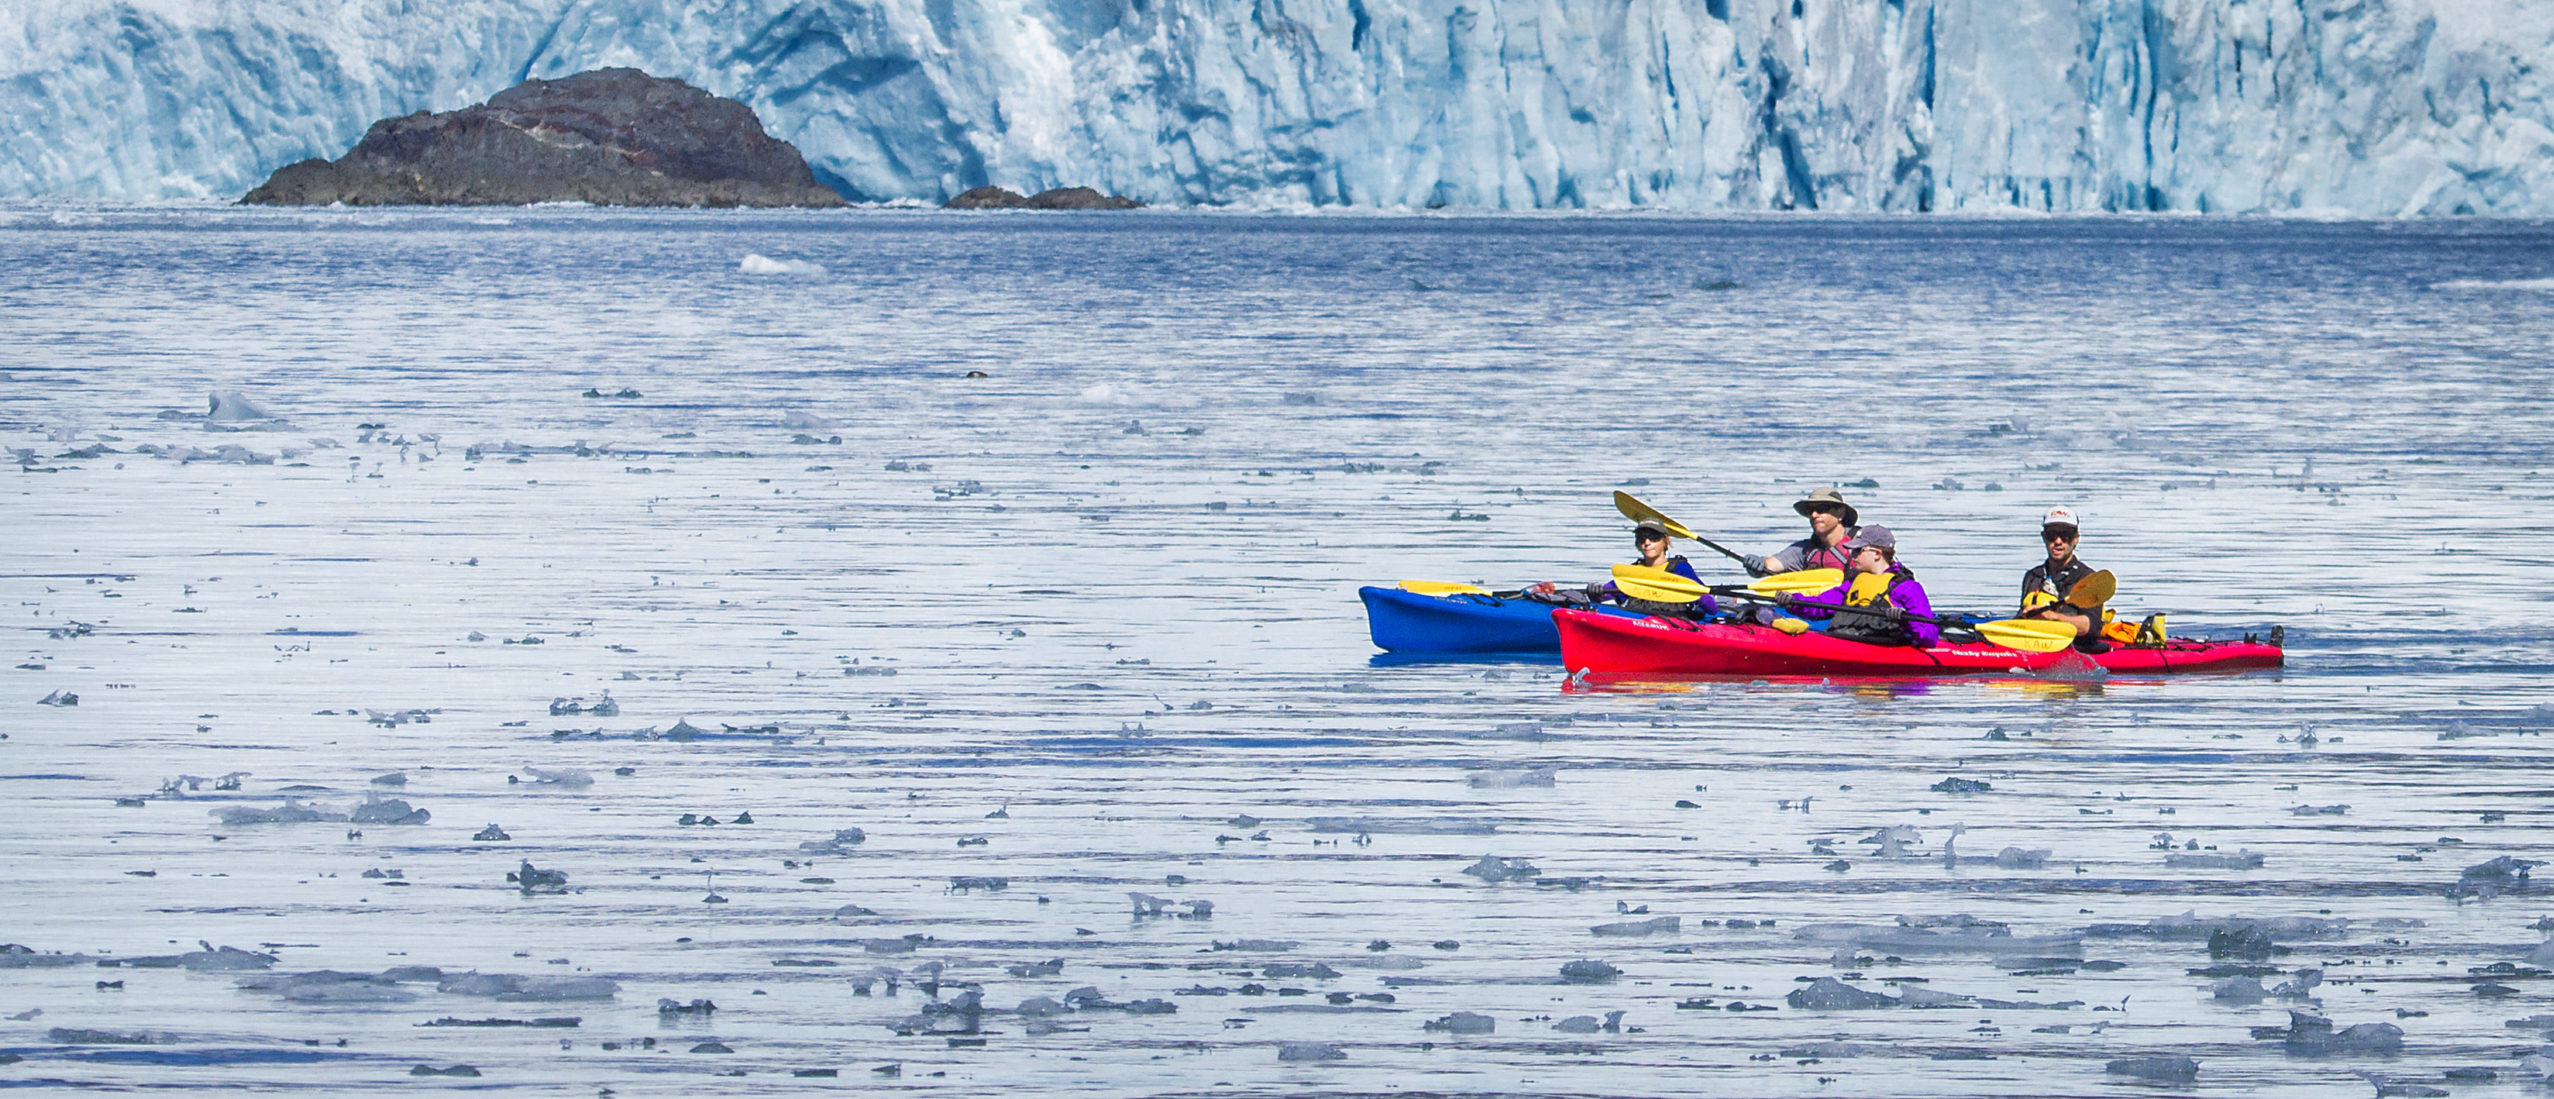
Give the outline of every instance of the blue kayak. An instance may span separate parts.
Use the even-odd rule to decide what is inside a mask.
[[[1483,594],[1423,595],[1386,587],[1366,586],[1358,590],[1368,612],[1371,637],[1377,647],[1393,653],[1479,653],[1559,655],[1559,635],[1551,616],[1553,605],[1525,599],[1505,599]],[[1601,605],[1593,609],[1629,617],[1643,616]]]

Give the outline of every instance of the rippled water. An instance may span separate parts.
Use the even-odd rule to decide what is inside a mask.
[[[2522,882],[2458,881],[2493,857],[2545,858],[2554,642],[2537,559],[2549,533],[2554,226],[2505,222],[960,216],[922,213],[311,212],[15,205],[0,215],[0,429],[18,454],[0,589],[23,610],[0,702],[0,939],[82,959],[0,968],[0,1085],[338,1090],[468,1064],[479,1087],[692,1095],[800,1085],[1079,1093],[1374,1091],[1784,1094],[2354,1093],[2371,1079],[2509,1095],[2554,987],[2527,958],[2550,906]],[[2199,636],[2287,628],[2283,674],[2127,682],[1692,683],[1570,692],[1557,665],[1374,663],[1353,588],[1368,581],[1591,579],[1628,548],[1607,494],[1625,486],[1696,528],[1761,551],[1793,537],[1795,492],[1831,483],[1896,533],[1942,607],[2005,607],[2050,503],[2086,512],[2086,558],[2124,578],[2118,604]],[[2402,1029],[2400,1053],[2317,1053],[2252,1035],[2298,1010]],[[294,804],[348,814],[376,794],[429,811],[427,823],[225,823],[220,814]],[[2306,999],[2220,999],[2229,964],[2273,988],[2320,968]],[[1948,1006],[1834,1009],[1817,977]],[[2189,1055],[2194,1084],[2141,1084],[2113,1059]],[[1134,916],[1129,894],[1212,902],[1212,917]],[[1540,876],[1493,883],[1460,872],[1488,856],[1529,860]],[[524,861],[568,874],[564,892],[526,893],[505,880]],[[238,393],[278,419],[204,419],[212,393]],[[1015,1014],[1085,987],[1121,1008]],[[746,255],[822,265],[823,274],[746,274]],[[1459,1011],[1495,1019],[1488,1035],[1423,1029]],[[149,963],[208,943],[272,955]],[[1676,931],[1628,938],[1590,929],[1662,916]],[[1281,1061],[1285,1042],[1331,1043],[1341,1060]],[[1619,968],[1611,981],[1564,981],[1580,960]],[[420,1025],[570,1017],[575,1027]],[[2188,912],[2217,924],[2127,931]],[[804,853],[845,827],[865,842]]]

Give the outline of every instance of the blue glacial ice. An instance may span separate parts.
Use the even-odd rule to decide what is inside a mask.
[[[1095,186],[1163,204],[1544,208],[2293,211],[2366,215],[2554,213],[2554,6],[2528,0],[2299,0],[2234,4],[2109,0],[713,0],[33,0],[0,11],[0,196],[234,197],[294,159],[342,154],[375,118],[468,105],[523,79],[629,64],[744,100],[851,198],[935,202],[977,184]]]

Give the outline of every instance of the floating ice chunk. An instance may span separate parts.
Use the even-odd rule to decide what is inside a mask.
[[[84,954],[55,954],[41,953],[17,943],[0,944],[0,969],[29,968],[57,968],[90,964],[94,959]]]
[[[283,999],[294,1003],[329,1004],[400,1003],[415,1001],[416,995],[389,985],[360,979],[351,981],[317,979],[289,983],[274,989]]]
[[[1966,953],[2060,957],[2079,956],[2081,939],[2073,935],[2015,936],[2002,925],[1983,921],[1963,926],[1895,926],[1848,924],[1811,924],[1794,930],[1795,940],[1824,944],[1848,944],[1900,954]]]
[[[799,851],[818,854],[841,854],[848,848],[865,842],[866,836],[862,829],[856,827],[836,830],[831,837],[823,840],[805,841],[799,844]]]
[[[1278,1059],[1282,1062],[1313,1062],[1343,1060],[1347,1055],[1339,1046],[1329,1043],[1305,1041],[1286,1041],[1279,1044]]]
[[[581,770],[565,769],[556,771],[526,766],[525,773],[532,777],[537,785],[548,785],[571,789],[582,789],[592,786],[594,780],[590,774]]]
[[[272,808],[234,807],[211,811],[226,826],[240,826],[265,823],[343,822],[348,819],[345,814],[328,811],[288,799],[284,804]]]
[[[1592,1015],[1580,1015],[1566,1018],[1555,1023],[1550,1029],[1565,1033],[1590,1034],[1600,1032],[1601,1024],[1598,1018]]]
[[[522,860],[518,870],[507,874],[507,880],[518,885],[520,891],[527,894],[539,892],[564,892],[568,878],[564,871],[538,869],[527,860]]]
[[[2234,957],[2257,961],[2265,960],[2279,950],[2271,931],[2257,924],[2239,924],[2212,931],[2207,942],[2211,957]]]
[[[505,1002],[554,1002],[611,1000],[620,988],[615,981],[599,977],[525,977],[517,979],[516,987],[497,994],[496,999]]]
[[[277,959],[274,955],[242,950],[228,946],[214,947],[207,943],[202,950],[179,955],[179,964],[190,971],[203,972],[262,970],[272,967]]]
[[[1915,1008],[1962,1008],[1972,1006],[1978,1002],[1968,995],[1938,991],[1919,985],[1907,985],[1901,987],[1898,1001],[1900,1005]]]
[[[1467,773],[1467,781],[1471,787],[1489,789],[1525,788],[1548,788],[1556,786],[1557,767],[1546,766],[1522,771],[1480,771]]]
[[[1831,977],[1819,977],[1787,994],[1785,1001],[1791,1008],[1809,1010],[1856,1010],[1899,1007],[1903,1005],[1900,999],[1854,987]]]
[[[2261,853],[2245,850],[2232,853],[2200,853],[2168,852],[2165,857],[2165,866],[2175,868],[2210,869],[2258,869],[2264,864],[2264,857]]]
[[[1598,925],[1591,928],[1591,934],[1602,937],[1636,937],[1665,934],[1671,935],[1680,933],[1681,918],[1676,916],[1662,916],[1646,920],[1620,922]]]
[[[1878,845],[1874,857],[1895,860],[1911,857],[1910,847],[1921,845],[1923,841],[1919,832],[1909,825],[1893,825],[1879,830],[1859,843]]]
[[[1493,884],[1516,880],[1532,879],[1540,875],[1541,871],[1523,858],[1491,856],[1485,855],[1479,861],[1459,872]]]
[[[346,818],[352,823],[394,825],[421,825],[430,822],[431,814],[428,810],[417,808],[399,798],[379,798],[368,800],[354,808]]]
[[[836,430],[837,426],[836,422],[827,418],[803,411],[793,410],[782,415],[779,425],[783,429],[797,431],[807,431],[830,432]]]
[[[2258,980],[2250,976],[2234,976],[2210,984],[2207,988],[2214,999],[2237,1003],[2258,1003],[2267,997],[2267,993]]]
[[[1840,1040],[1828,1040],[1802,1044],[1782,1049],[1777,1054],[1782,1057],[1796,1059],[1848,1059],[1867,1055],[1883,1047]]]
[[[1493,1017],[1477,1013],[1459,1011],[1424,1024],[1423,1030],[1458,1035],[1485,1035],[1495,1033],[1496,1023]]]
[[[2468,896],[2488,900],[2503,893],[2524,891],[2530,886],[2529,873],[2533,867],[2544,865],[2543,861],[2518,859],[2510,856],[2501,856],[2466,868],[2461,874],[2459,881],[2449,889],[2449,897],[2461,899]]]
[[[136,1031],[128,1032],[66,1027],[57,1027],[47,1030],[47,1041],[63,1045],[141,1045],[174,1044],[184,1041],[179,1035],[166,1032]]]
[[[1561,979],[1570,983],[1605,983],[1613,981],[1623,973],[1619,968],[1601,961],[1581,959],[1565,963],[1560,970]]]
[[[739,262],[738,269],[742,274],[768,276],[821,277],[827,273],[823,266],[809,261],[770,258],[757,253],[749,253]]]
[[[243,393],[236,391],[221,391],[210,394],[206,419],[219,422],[236,422],[275,419],[273,414],[254,403]]]
[[[2052,853],[2049,849],[2025,849],[2014,846],[2008,846],[2001,849],[1994,858],[1995,865],[2002,869],[2017,870],[2032,870],[2043,869]]]
[[[1134,906],[1134,915],[1138,917],[1172,915],[1185,919],[1202,919],[1211,918],[1214,906],[1211,901],[1199,899],[1176,901],[1143,893],[1130,891],[1128,895]],[[1169,910],[1175,906],[1188,908],[1186,913],[1174,913]]]
[[[2105,1069],[2107,1073],[2169,1083],[2189,1083],[2195,1081],[2200,1065],[2195,1059],[2180,1055],[2161,1055],[2115,1059],[2106,1063]]]
[[[2321,969],[2308,968],[2297,971],[2294,979],[2280,983],[2270,994],[2279,998],[2300,1000],[2309,999],[2313,989],[2323,982],[2324,975]]]
[[[2301,1011],[2291,1011],[2291,1022],[2288,1028],[2255,1028],[2255,1037],[2279,1037],[2290,1052],[2313,1055],[2354,1052],[2391,1052],[2401,1050],[2403,1031],[2391,1023],[2360,1023],[2336,1032],[2331,1019]]]
[[[2110,938],[2139,936],[2186,940],[2206,940],[2220,932],[2243,927],[2257,927],[2276,939],[2312,939],[2345,937],[2349,932],[2350,921],[2345,918],[2294,916],[2262,918],[2240,917],[2197,918],[2192,910],[2179,915],[2157,917],[2143,924],[2097,923],[2086,928],[2085,936]]]
[[[1440,835],[1479,835],[1495,833],[1495,822],[1480,821],[1421,819],[1385,819],[1361,817],[1312,817],[1305,822],[1311,831],[1318,833],[1350,833]]]
[[[1015,1010],[1020,1016],[1033,1018],[1056,1016],[1068,1013],[1071,1009],[1064,1004],[1052,998],[1044,996],[1037,996],[1022,1001]]]

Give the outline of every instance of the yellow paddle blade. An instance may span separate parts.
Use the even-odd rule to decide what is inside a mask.
[[[2064,623],[2042,620],[2011,619],[1978,623],[1973,627],[1989,641],[2013,649],[2032,652],[2058,652],[2072,645],[2076,636],[2073,628]]]
[[[1705,586],[1667,570],[1632,564],[1623,564],[1612,567],[1612,575],[1617,582],[1629,581],[1653,588],[1679,592],[1687,598],[1695,598],[1707,593]]]
[[[1637,522],[1644,519],[1655,520],[1665,527],[1671,535],[1689,540],[1698,540],[1698,536],[1688,528],[1628,493],[1617,489],[1613,495],[1615,506],[1622,515]]]
[[[1705,593],[1702,586],[1675,574],[1662,570],[1627,564],[1614,566],[1613,575],[1616,588],[1631,598],[1664,603],[1691,603]]]
[[[1830,590],[1843,582],[1843,571],[1835,569],[1817,569],[1781,573],[1754,580],[1747,585],[1748,590],[1758,595],[1771,595],[1784,593],[1799,594],[1814,594]]]
[[[1484,595],[1492,594],[1489,589],[1466,583],[1419,580],[1405,580],[1397,584],[1399,590],[1416,594],[1431,595],[1475,594]]]
[[[2066,602],[2077,608],[2091,608],[2107,603],[2116,593],[2117,579],[2109,570],[2100,570],[2077,582],[2069,591]]]

